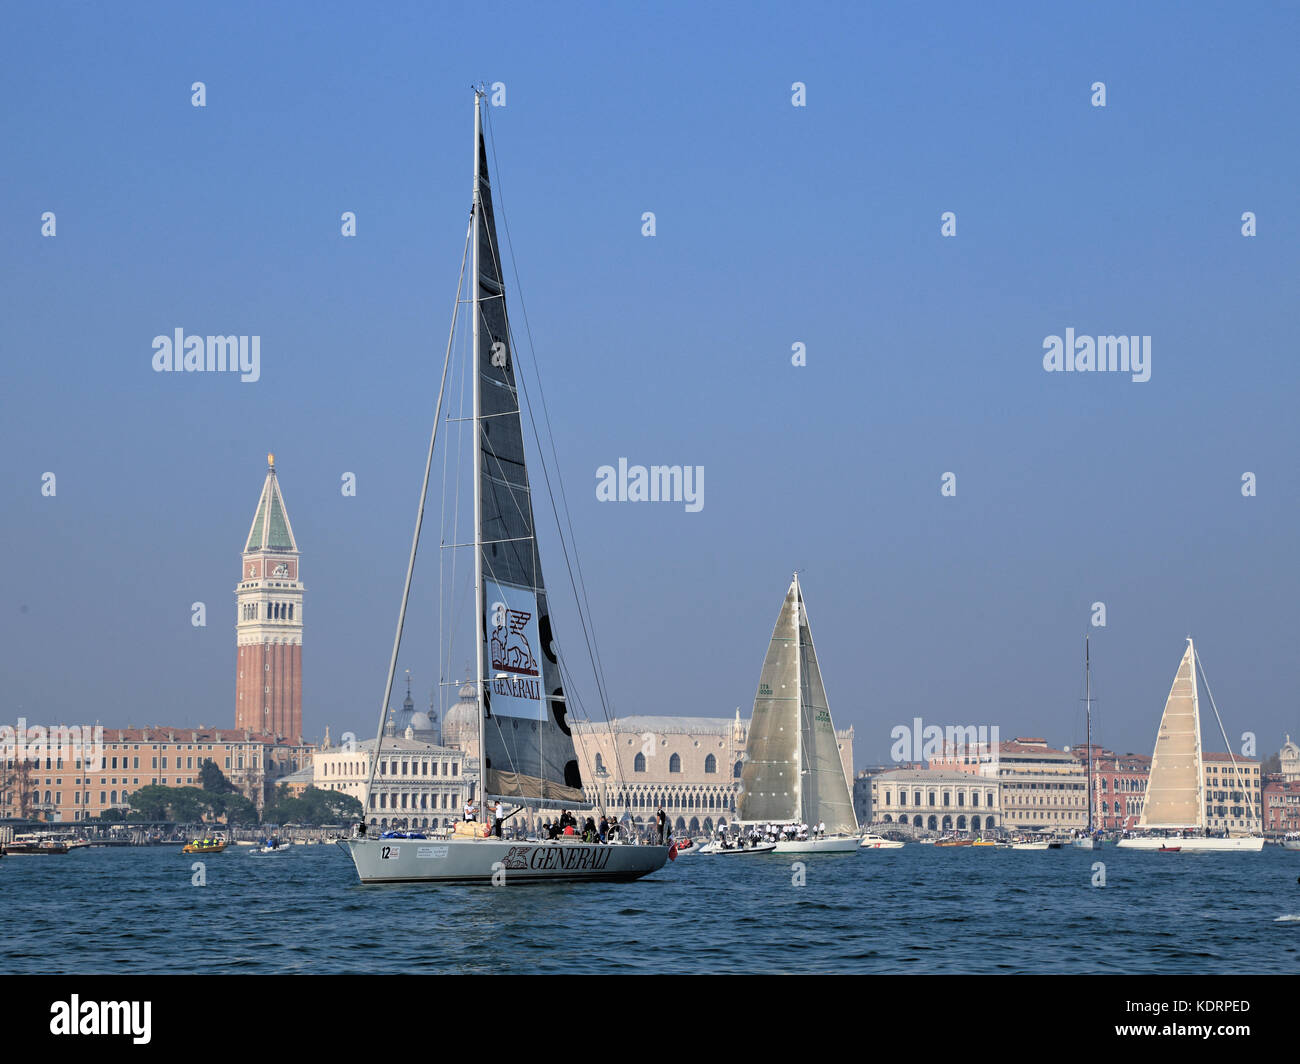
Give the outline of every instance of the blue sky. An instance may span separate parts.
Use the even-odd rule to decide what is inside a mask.
[[[1300,9],[1282,5],[797,5],[515,6],[509,5],[88,6],[13,5],[0,49],[0,279],[0,540],[8,566],[0,599],[0,676],[6,720],[223,725],[234,722],[234,581],[270,450],[304,556],[306,731],[371,730],[382,687],[468,210],[472,82],[505,82],[506,106],[490,113],[504,203],[616,713],[748,714],[790,570],[799,567],[836,724],[856,726],[858,763],[886,759],[895,723],[985,724],[1066,744],[1082,738],[1080,645],[1093,601],[1106,602],[1108,626],[1092,631],[1097,723],[1104,744],[1147,754],[1186,634],[1194,634],[1231,737],[1254,730],[1264,753],[1300,730],[1293,684],[1296,494],[1297,85]],[[151,372],[152,338],[175,330],[261,336],[260,381]],[[704,466],[705,507],[596,502],[595,469],[618,460]],[[1065,332],[1152,336],[1152,378],[1044,373],[1042,341]],[[401,660],[425,697],[438,666],[433,623],[417,616]],[[564,576],[552,536],[542,557],[553,588]],[[339,235],[342,211],[357,212],[357,238]],[[208,604],[207,627],[190,625],[192,601]],[[941,212],[956,212],[957,236],[940,236]],[[807,107],[791,107],[792,82],[807,83]],[[1092,82],[1106,82],[1107,107],[1090,106]],[[40,236],[43,211],[56,212],[57,237]],[[1241,236],[1242,212],[1256,212],[1258,236]],[[357,497],[340,495],[342,473],[357,473]],[[957,496],[939,495],[945,471],[957,472]],[[657,236],[641,236],[642,212],[656,212]],[[1257,474],[1258,496],[1241,496],[1243,472]],[[807,366],[790,365],[792,343],[807,344]],[[58,475],[55,499],[39,492],[45,471]],[[206,83],[207,107],[189,104],[196,80]]]

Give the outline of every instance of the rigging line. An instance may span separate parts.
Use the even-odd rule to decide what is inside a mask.
[[[440,552],[439,565],[440,584],[439,593],[440,638],[445,632],[446,644],[446,661],[440,661],[440,675],[449,675],[454,652],[455,634],[459,626],[453,622],[457,614],[455,602],[457,561],[454,551],[450,563],[450,600],[447,626],[442,628],[442,613],[445,584],[443,578],[447,565]],[[459,526],[460,498],[464,427],[458,424],[456,428],[456,443],[455,482],[452,525],[452,538],[458,538]],[[460,353],[456,366],[460,392],[458,409],[464,411],[466,375],[464,369],[467,343],[466,330],[462,328],[460,332]],[[444,450],[443,489],[441,493],[445,509],[447,490],[447,467],[451,448],[445,445]],[[446,718],[447,706],[445,697],[440,706],[443,722]],[[443,538],[445,543],[446,533],[444,523]],[[459,309],[455,320],[459,321]]]
[[[1219,714],[1199,656],[1199,652],[1193,650],[1199,670],[1218,723],[1225,743],[1226,748],[1234,768],[1234,775],[1241,784],[1246,800],[1249,817],[1254,818],[1253,802],[1251,801],[1248,781],[1243,780],[1241,771],[1238,767],[1221,718]],[[1198,781],[1198,785],[1203,782],[1204,774],[1202,770],[1202,780]]]
[[[447,535],[446,522],[447,500],[447,465],[450,448],[444,446],[443,455],[442,480],[443,489],[440,494],[439,536],[440,544],[445,542]],[[444,620],[444,577],[446,566],[439,550],[438,569],[438,605],[437,610],[438,626],[437,630],[439,642],[447,629]],[[446,718],[441,689],[439,695],[439,707],[440,719]],[[443,673],[441,655],[438,665],[440,679]],[[458,308],[453,317],[453,331],[459,313]],[[459,291],[457,294],[459,306]]]
[[[460,534],[459,523],[462,473],[463,467],[462,459],[465,435],[465,426],[459,423],[456,428],[457,450],[455,463],[453,467],[455,478],[453,524],[453,538],[458,539]],[[453,550],[451,562],[451,615],[447,635],[447,675],[451,674],[456,632],[460,630],[460,625],[453,622],[457,616],[456,601],[457,586],[456,577],[458,560]],[[467,330],[462,329],[460,358],[458,364],[460,391],[458,410],[463,414],[466,404],[465,392],[468,375],[465,368],[469,361]],[[446,481],[444,472],[444,496],[446,492]]]
[[[422,525],[448,370],[453,346],[457,311],[454,307],[442,372],[438,397],[408,564],[384,695],[381,703],[374,755],[363,796],[362,825],[366,822],[373,783],[379,762],[384,725],[393,683]],[[457,302],[463,283],[472,227],[472,219],[467,232],[457,291]]]
[[[520,307],[524,317],[526,334],[537,380],[539,394],[556,469],[566,522],[574,548],[574,562],[577,566],[578,578],[575,584],[573,573],[574,565],[569,562],[567,546],[565,549],[566,564],[576,600],[578,596],[578,584],[582,590],[582,605],[578,609],[588,641],[589,656],[592,660],[593,671],[606,720],[610,719],[610,702],[606,680],[595,634],[586,632],[586,617],[592,616],[579,557],[576,538],[554,441],[554,435],[550,420],[529,320],[518,274],[517,265],[512,252],[512,266]],[[498,180],[499,202],[508,244],[513,247],[508,221],[505,210],[503,189],[499,164],[495,148],[494,131],[489,113],[487,126],[494,167]],[[560,527],[560,511],[556,506],[543,451],[530,403],[529,417],[537,444],[557,526],[557,530],[561,531],[561,542],[564,547],[563,533]],[[505,313],[507,328],[510,335],[509,314]],[[494,258],[498,258],[497,249],[492,247]],[[526,380],[519,381],[526,391]],[[498,261],[498,277],[501,271]],[[582,615],[585,607],[586,616]]]

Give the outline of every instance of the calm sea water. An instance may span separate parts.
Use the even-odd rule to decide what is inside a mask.
[[[0,973],[629,973],[644,972],[993,973],[1293,973],[1300,969],[1300,853],[1269,846],[1259,855],[1167,855],[1123,852],[947,850],[911,845],[901,850],[805,858],[806,885],[795,886],[791,858],[685,856],[639,883],[508,887],[416,886],[361,887],[346,853],[332,846],[297,847],[284,856],[258,858],[239,847],[205,858],[207,886],[191,885],[193,860],[171,848],[80,850],[58,857],[13,857],[0,860],[0,900],[3,906]],[[1106,886],[1092,886],[1094,862],[1105,863]]]

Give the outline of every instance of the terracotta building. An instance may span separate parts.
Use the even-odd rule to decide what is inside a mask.
[[[128,796],[143,786],[201,787],[200,771],[203,761],[211,759],[247,798],[263,809],[266,785],[310,763],[311,748],[266,735],[234,730],[155,728],[103,729],[102,740],[94,751],[53,746],[36,755],[10,747],[0,753],[0,817],[32,818],[55,822],[74,822],[98,818],[107,810],[128,811]]]

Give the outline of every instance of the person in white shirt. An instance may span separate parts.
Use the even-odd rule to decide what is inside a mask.
[[[472,800],[467,800],[465,807],[465,821],[476,821],[476,816],[475,805]]]
[[[825,827],[824,822],[819,822],[817,831],[819,837],[824,837],[825,833]]]
[[[504,816],[504,807],[499,798],[493,809],[494,823],[492,831],[498,838],[502,838],[502,827]]]

